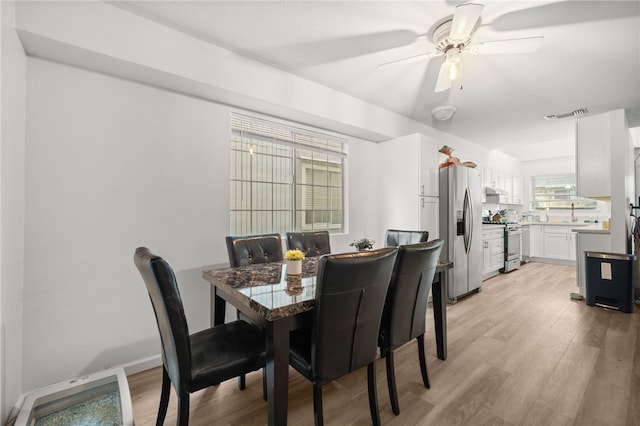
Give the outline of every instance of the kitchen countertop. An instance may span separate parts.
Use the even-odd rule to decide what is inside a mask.
[[[562,226],[581,227],[594,226],[594,224],[590,223],[584,223],[576,222],[572,223],[567,221],[568,222],[535,222],[531,221],[533,222],[520,222],[521,227],[522,226],[538,225],[553,226]]]
[[[579,227],[581,228],[572,229],[573,232],[585,233],[602,234],[610,234],[610,229],[604,229],[601,224],[589,224],[589,226]]]
[[[588,233],[603,234],[609,234],[611,230],[603,228],[601,223],[596,224],[592,223],[588,223],[578,222],[574,223],[566,222],[521,222],[520,225],[523,226],[537,225],[552,226],[567,226],[571,227],[572,232]]]

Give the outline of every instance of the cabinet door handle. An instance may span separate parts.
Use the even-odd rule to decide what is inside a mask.
[[[421,193],[424,194],[425,192],[425,187],[423,183],[421,186]]]

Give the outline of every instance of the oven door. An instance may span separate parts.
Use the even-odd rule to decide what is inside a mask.
[[[504,271],[509,272],[514,270],[520,268],[522,259],[521,249],[522,245],[522,232],[519,228],[518,230],[506,230],[505,262]]]
[[[516,258],[521,261],[522,253],[521,249],[522,247],[522,230],[512,231],[507,231],[507,258],[512,259]]]

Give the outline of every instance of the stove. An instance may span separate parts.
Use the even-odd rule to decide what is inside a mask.
[[[521,226],[517,223],[506,223],[504,231],[504,251],[505,261],[504,272],[507,273],[513,270],[520,268],[522,259],[522,254],[521,250],[522,246],[522,231]]]

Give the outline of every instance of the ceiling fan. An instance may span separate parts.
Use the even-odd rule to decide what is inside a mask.
[[[379,68],[400,63],[407,63],[441,56],[445,58],[440,70],[434,91],[441,92],[451,88],[453,82],[460,79],[461,71],[461,61],[463,53],[470,53],[475,55],[486,54],[523,53],[533,52],[541,46],[544,37],[540,36],[502,40],[490,41],[472,44],[472,37],[484,6],[483,4],[467,3],[456,6],[452,19],[446,20],[434,29],[432,39],[435,45],[435,51],[393,61],[378,65]]]

